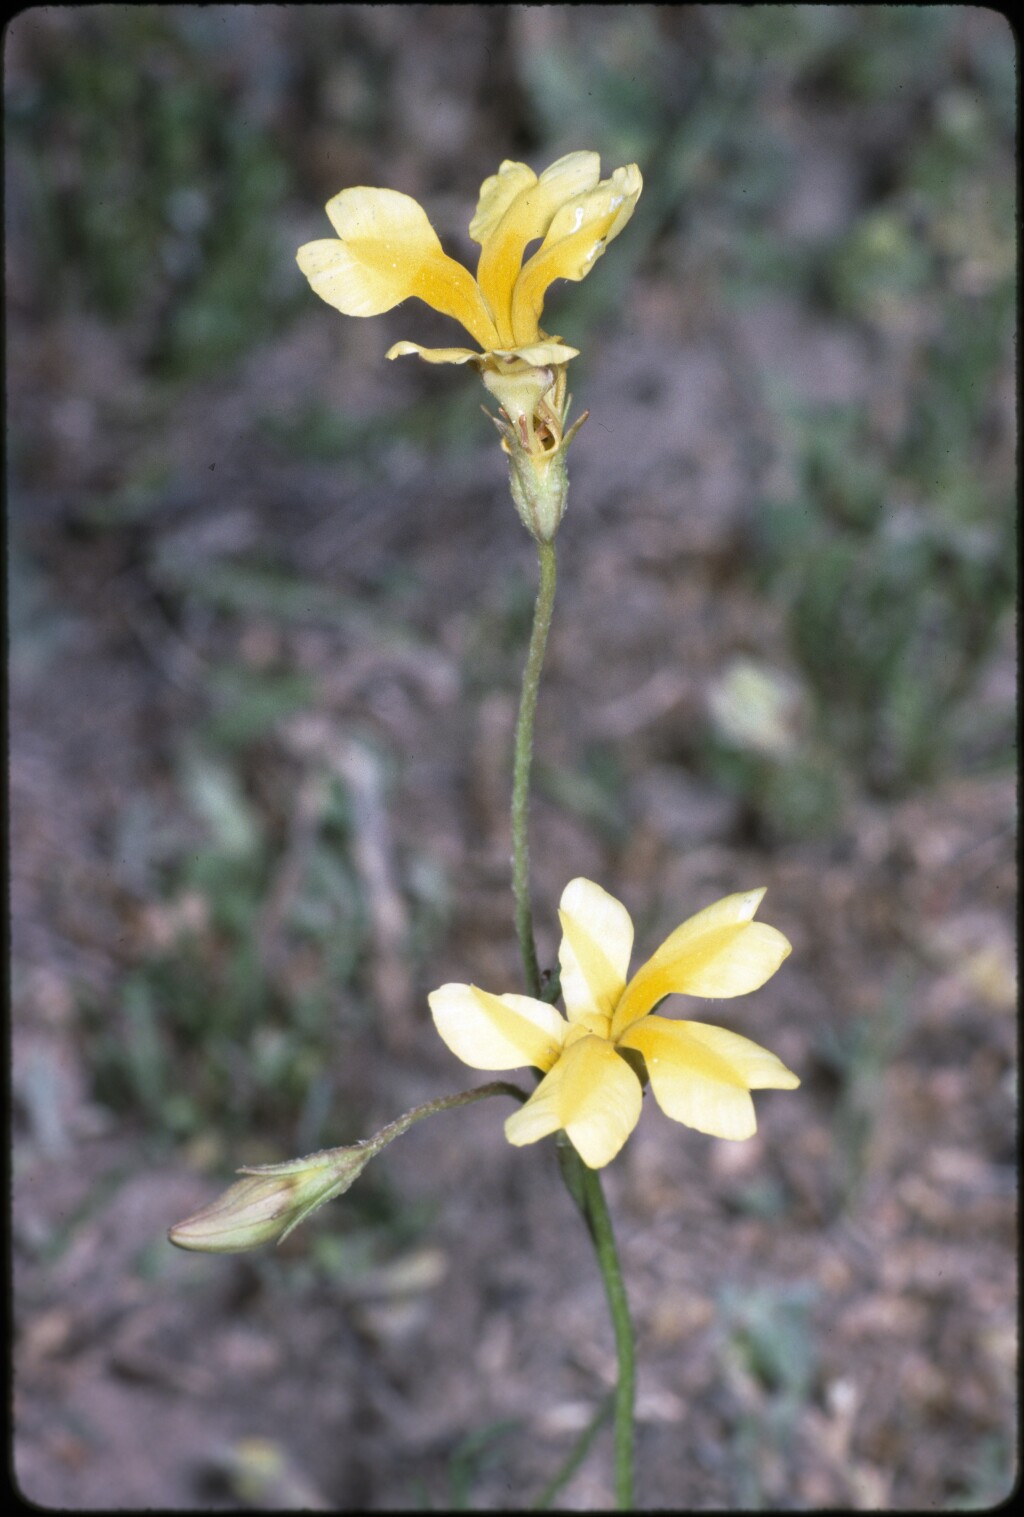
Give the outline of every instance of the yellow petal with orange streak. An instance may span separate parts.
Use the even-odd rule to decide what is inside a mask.
[[[498,345],[497,334],[475,280],[466,268],[446,255],[422,207],[411,197],[389,189],[354,187],[342,191],[327,204],[327,212],[338,234],[338,240],[323,239],[301,246],[296,259],[315,292],[346,315],[370,316],[386,312],[409,297],[417,297],[442,314],[454,317],[484,349]]]
[[[724,998],[742,995],[762,986],[776,971],[792,949],[787,939],[774,928],[751,920],[765,892],[763,888],[726,897],[683,923],[633,976],[620,1001],[613,1020],[612,1033],[616,1038],[668,994],[679,993],[711,998]]]
[[[636,164],[616,169],[611,177],[563,204],[552,219],[541,247],[525,264],[515,284],[512,296],[512,330],[517,342],[530,341],[537,329],[547,290],[555,279],[582,280],[608,245],[625,226],[631,217],[642,189],[642,177]]]
[[[497,996],[465,984],[449,983],[430,993],[428,1000],[438,1033],[451,1051],[469,1067],[485,1070],[507,1070],[529,1066],[549,1070],[558,1058],[568,1025],[554,1007],[530,997],[512,994]]]
[[[559,953],[562,990],[570,1022],[596,1011],[610,1017],[614,1012],[625,986],[633,940],[633,924],[626,907],[596,883],[581,877],[569,882],[562,894],[559,912],[563,935]]]
[[[525,1104],[506,1121],[505,1132],[510,1143],[518,1146],[531,1143],[563,1129],[585,1163],[596,1169],[605,1166],[617,1155],[638,1121],[642,1105],[642,1092],[639,1080],[631,1068],[606,1040],[589,1034],[568,1046]]]

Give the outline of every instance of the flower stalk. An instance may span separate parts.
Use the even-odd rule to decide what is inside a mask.
[[[557,578],[556,551],[553,543],[541,541],[538,545],[539,580],[528,652],[522,680],[515,740],[511,814],[512,824],[512,884],[515,906],[515,924],[527,989],[530,995],[540,996],[541,979],[534,937],[529,878],[528,815],[535,716],[545,653],[553,612]]]
[[[596,1254],[603,1280],[614,1332],[618,1368],[614,1408],[614,1460],[616,1508],[623,1512],[633,1508],[635,1417],[635,1339],[622,1272],[610,1216],[599,1173],[573,1156],[581,1172],[581,1184],[585,1205],[584,1217]]]
[[[560,1172],[569,1194],[580,1211],[594,1247],[612,1319],[618,1368],[614,1404],[614,1455],[616,1507],[622,1511],[632,1510],[634,1481],[635,1339],[613,1229],[599,1174],[584,1162],[565,1136],[559,1135],[557,1144]],[[533,930],[529,872],[528,825],[529,788],[533,751],[534,720],[557,583],[556,553],[553,542],[538,541],[539,577],[529,648],[523,676],[516,733],[512,805],[513,877],[516,925],[527,988],[532,996],[540,996],[541,982]],[[595,1436],[603,1416],[592,1427]],[[579,1457],[590,1447],[588,1439]]]

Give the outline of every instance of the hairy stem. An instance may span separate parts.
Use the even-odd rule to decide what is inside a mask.
[[[534,720],[543,663],[553,609],[556,585],[556,558],[554,544],[541,542],[538,546],[540,576],[527,659],[523,676],[515,739],[512,803],[513,889],[515,904],[515,923],[528,994],[536,997],[541,994],[541,980],[534,938],[529,879],[528,822],[530,772],[533,749]]]
[[[519,1087],[508,1081],[499,1080],[449,1096],[437,1098],[415,1108],[396,1119],[378,1132],[369,1142],[376,1147],[381,1148],[406,1132],[414,1123],[443,1111],[467,1105],[495,1095],[508,1095],[521,1103],[525,1101],[526,1095]]]
[[[599,1175],[584,1163],[563,1133],[558,1138],[558,1155],[563,1181],[582,1215],[592,1241],[604,1283],[612,1319],[618,1363],[618,1376],[614,1399],[616,1507],[620,1510],[631,1511],[633,1500],[635,1364],[634,1335],[611,1222]],[[557,976],[542,987],[534,937],[529,882],[528,812],[535,712],[556,587],[556,559],[553,543],[538,542],[540,576],[528,653],[523,678],[515,740],[512,805],[513,881],[516,926],[528,994],[553,1002],[557,997]],[[570,1466],[544,1491],[541,1502],[552,1499],[587,1451],[603,1420],[599,1415],[570,1460]]]

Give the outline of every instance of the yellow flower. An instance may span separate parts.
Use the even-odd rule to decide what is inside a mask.
[[[447,984],[428,997],[437,1030],[451,1051],[473,1069],[504,1070],[531,1065],[545,1073],[536,1090],[504,1126],[509,1142],[523,1146],[563,1129],[584,1161],[596,1169],[613,1160],[639,1120],[643,1094],[642,1075],[649,1077],[656,1101],[669,1118],[719,1138],[744,1139],[757,1130],[751,1090],[762,1088],[794,1089],[801,1082],[772,1054],[746,1038],[716,1026],[662,1017],[652,1010],[670,993],[722,999],[754,991],[773,975],[792,948],[780,931],[752,920],[765,890],[729,895],[682,924],[626,983],[634,926],[624,906],[595,883],[579,877],[568,884],[561,899],[561,981],[568,1020],[552,1006],[522,994],[493,995],[468,985]]]
[[[422,207],[408,195],[389,189],[354,187],[336,194],[325,208],[339,238],[314,241],[298,249],[297,262],[317,294],[348,316],[370,316],[386,312],[412,296],[460,322],[482,351],[465,348],[427,349],[403,340],[389,349],[388,358],[415,352],[430,363],[471,363],[490,371],[558,366],[579,353],[541,330],[539,323],[546,293],[554,279],[581,280],[631,217],[643,183],[636,165],[622,167],[601,182],[599,156],[591,151],[566,154],[538,177],[527,165],[507,160],[483,185],[469,234],[481,247],[476,280],[464,266],[446,255]],[[527,245],[542,238],[539,248],[523,263]]]
[[[539,542],[551,542],[565,511],[568,483],[564,454],[587,413],[569,428],[566,365],[579,352],[539,327],[546,293],[554,279],[581,280],[630,219],[643,186],[637,165],[623,166],[601,181],[599,155],[584,151],[567,154],[538,176],[527,165],[508,160],[483,185],[469,232],[481,248],[476,277],[445,253],[423,209],[411,197],[390,189],[356,187],[341,191],[325,207],[339,237],[312,242],[300,248],[296,259],[315,292],[346,315],[370,316],[385,312],[412,296],[460,322],[480,347],[425,348],[408,340],[392,345],[386,358],[414,353],[431,363],[473,364],[500,407],[494,420],[510,463],[510,484],[515,505],[526,527]],[[539,240],[540,245],[524,263],[527,247]]]

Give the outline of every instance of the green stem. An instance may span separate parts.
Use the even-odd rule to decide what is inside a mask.
[[[534,937],[529,883],[528,822],[530,772],[533,748],[534,720],[542,668],[553,609],[556,585],[556,557],[553,543],[538,542],[540,576],[528,653],[523,676],[515,740],[512,802],[513,890],[515,905],[515,923],[528,993],[536,998],[542,989]]]
[[[434,1099],[415,1108],[389,1123],[360,1147],[372,1147],[375,1153],[404,1133],[415,1123],[425,1118],[447,1110],[467,1105],[495,1095],[509,1095],[523,1104],[527,1096],[519,1087],[507,1081],[499,1080],[453,1095]],[[244,1172],[249,1173],[258,1172],[255,1167]]]
[[[591,1236],[603,1278],[613,1326],[618,1364],[618,1376],[615,1394],[615,1489],[617,1510],[630,1511],[633,1504],[634,1454],[635,1350],[634,1335],[622,1273],[610,1217],[599,1174],[579,1159],[580,1181],[584,1204],[584,1218]]]
[[[586,1222],[602,1275],[612,1319],[619,1373],[614,1398],[616,1507],[621,1511],[633,1509],[635,1354],[633,1330],[612,1226],[599,1175],[582,1161],[564,1135],[559,1134],[558,1153],[563,1181]],[[556,559],[553,543],[538,542],[540,576],[516,728],[512,802],[513,886],[516,926],[528,994],[540,997],[542,989],[533,930],[529,883],[528,823],[530,767],[532,759],[534,718],[556,587]],[[602,1420],[598,1418],[576,1452],[582,1460]],[[543,997],[552,1002],[557,996],[549,983]],[[556,1477],[553,1494],[561,1487],[561,1477]]]

